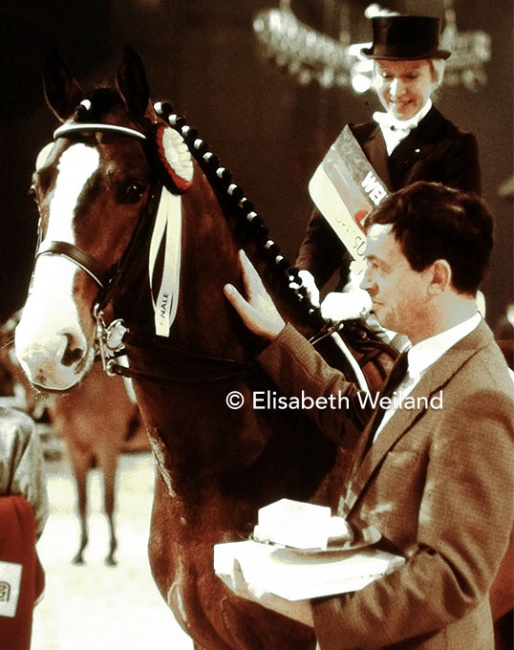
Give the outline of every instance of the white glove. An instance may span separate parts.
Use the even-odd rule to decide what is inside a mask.
[[[308,298],[314,307],[320,307],[320,292],[317,286],[313,275],[307,270],[299,270],[298,274],[302,281],[303,285],[306,290]]]
[[[361,289],[354,289],[350,291],[342,292],[332,292],[328,294],[321,305],[321,314],[324,319],[336,322],[360,318],[366,315],[371,308],[372,304],[371,298],[367,292]]]

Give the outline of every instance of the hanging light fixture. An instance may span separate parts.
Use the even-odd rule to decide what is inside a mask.
[[[339,41],[300,22],[290,8],[290,0],[280,0],[279,8],[262,11],[254,18],[253,29],[261,45],[264,56],[295,78],[301,86],[316,82],[323,88],[340,87],[350,87],[357,93],[363,93],[370,89],[372,82],[372,61],[361,56],[360,50],[370,43],[351,44],[351,35],[346,2],[341,5],[345,19],[341,21],[341,28]],[[482,31],[458,32],[453,0],[444,0],[445,12],[444,26],[441,35],[441,47],[452,51],[452,56],[447,60],[444,84],[450,86],[461,85],[472,91],[477,91],[488,82],[484,66],[491,58],[491,40],[489,35]],[[375,16],[396,14],[373,3],[365,10],[364,15],[369,19]]]

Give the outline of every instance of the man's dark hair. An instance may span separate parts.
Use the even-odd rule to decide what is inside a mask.
[[[475,294],[487,271],[493,243],[493,219],[483,200],[477,195],[446,187],[442,184],[419,181],[400,190],[389,196],[366,220],[366,227],[376,224],[391,224],[394,235],[413,270],[421,272],[438,259],[446,259],[452,270],[452,286],[460,293]]]

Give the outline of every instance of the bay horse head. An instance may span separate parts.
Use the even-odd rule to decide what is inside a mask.
[[[116,94],[106,91],[92,104],[83,94],[78,84],[55,54],[50,54],[45,69],[45,90],[47,102],[57,117],[71,128],[98,121],[109,111],[111,130],[91,131],[84,125],[84,131],[66,131],[67,137],[60,137],[57,131],[55,141],[44,148],[38,157],[31,190],[40,213],[39,236],[40,241],[30,292],[21,321],[16,332],[16,352],[25,371],[33,384],[44,389],[65,390],[77,384],[89,370],[93,362],[95,331],[89,308],[106,279],[107,270],[120,258],[126,244],[124,233],[127,221],[137,221],[141,205],[149,191],[150,171],[145,156],[135,154],[142,142],[136,135],[136,123],[129,124],[126,116],[127,110]],[[98,220],[101,215],[109,216],[101,224],[110,231],[105,237],[98,237]],[[96,242],[93,251],[81,248],[88,240]],[[102,242],[108,242],[109,249],[102,250]]]
[[[162,178],[166,174],[165,183],[178,193],[186,188],[192,177],[192,163],[186,147],[179,135],[158,118],[149,101],[149,90],[143,65],[135,52],[127,48],[117,78],[117,90],[100,88],[86,96],[67,68],[53,51],[47,58],[44,81],[47,104],[63,124],[54,132],[54,141],[42,149],[37,159],[31,190],[40,214],[38,251],[30,291],[16,335],[16,351],[25,372],[35,386],[48,390],[66,390],[79,383],[91,367],[94,356],[96,331],[91,309],[97,298],[113,280],[134,234],[161,188]]]

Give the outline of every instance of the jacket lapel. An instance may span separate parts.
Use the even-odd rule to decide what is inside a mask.
[[[353,467],[347,490],[346,496],[342,505],[345,517],[352,510],[364,489],[389,452],[403,436],[407,435],[409,432],[426,413],[426,408],[414,409],[399,409],[391,419],[384,427],[376,440],[365,454],[366,444],[376,415],[375,413],[362,435],[362,439],[356,452],[356,461]],[[427,371],[419,383],[409,395],[414,398],[428,397],[428,401],[444,387],[466,362],[493,339],[485,324],[481,323],[478,328],[456,344],[431,367]]]
[[[411,131],[409,135],[399,143],[392,153],[390,159],[392,165],[396,168],[401,160],[401,169],[405,169],[404,174],[409,172],[418,160],[422,160],[428,157],[434,149],[444,138],[444,132],[447,126],[447,119],[433,107],[426,116],[422,119],[417,127]],[[403,179],[399,186],[403,185],[406,179]]]
[[[371,132],[368,138],[364,140],[361,146],[368,159],[373,162],[373,167],[381,179],[390,190],[392,188],[388,161],[388,157],[385,142],[378,124]]]

